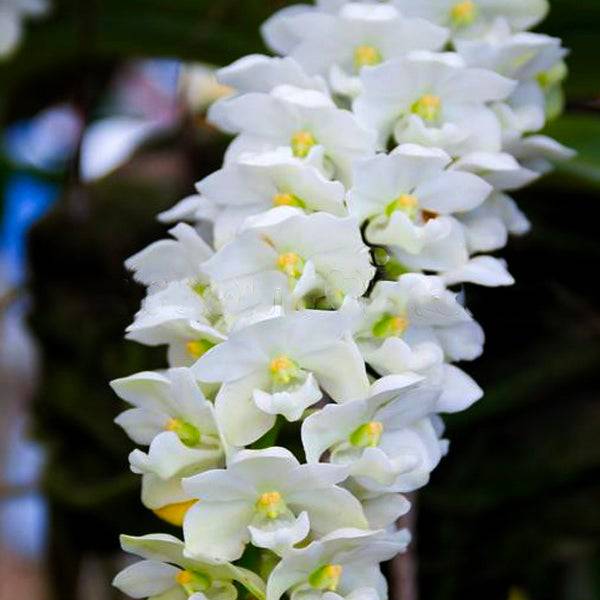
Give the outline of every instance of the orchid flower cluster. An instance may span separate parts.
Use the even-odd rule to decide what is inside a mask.
[[[318,0],[316,6],[296,5],[282,10],[263,25],[265,41],[280,57],[250,55],[217,72],[220,83],[236,91],[211,106],[208,120],[235,138],[227,151],[223,168],[197,183],[197,192],[160,216],[162,222],[177,222],[167,239],[154,243],[126,263],[148,293],[126,336],[142,344],[167,347],[169,369],[137,374],[111,382],[116,393],[132,407],[116,419],[139,448],[130,453],[131,469],[142,476],[142,504],[182,530],[182,539],[164,534],[122,538],[123,548],[144,558],[119,574],[114,584],[132,597],[159,600],[234,600],[239,596],[265,600],[386,600],[387,586],[379,565],[406,549],[411,536],[395,524],[411,507],[406,495],[423,487],[448,449],[441,414],[462,411],[481,398],[482,390],[456,363],[480,356],[485,336],[455,287],[467,283],[493,287],[513,284],[505,262],[489,254],[504,247],[510,234],[525,234],[530,224],[508,194],[534,181],[571,151],[537,132],[561,111],[565,52],[559,39],[525,31],[544,19],[546,0],[398,0],[387,2]]]

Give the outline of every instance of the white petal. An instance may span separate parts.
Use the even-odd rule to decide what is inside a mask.
[[[422,184],[414,191],[422,206],[431,211],[442,214],[447,214],[457,212],[465,212],[473,209],[482,204],[492,191],[492,187],[482,179],[472,174],[453,171],[448,171],[441,174],[436,178]]]
[[[483,391],[470,376],[460,369],[452,365],[444,365],[444,381],[441,395],[437,405],[437,411],[442,412],[453,413],[462,411],[467,409],[483,396]]]
[[[266,388],[265,378],[260,374],[244,378],[235,382],[224,384],[218,393],[215,404],[216,408],[217,420],[225,438],[231,445],[241,447],[251,444],[260,438],[274,426],[276,417],[261,410],[254,400],[254,391]]]
[[[303,540],[308,536],[310,529],[310,522],[307,512],[302,512],[293,523],[284,523],[273,528],[263,529],[251,526],[249,528],[253,545],[262,548],[272,549],[278,555],[283,556],[290,551],[291,548]]]
[[[306,511],[309,516],[312,530],[321,536],[338,529],[351,528],[368,529],[368,524],[360,503],[349,491],[335,486],[314,490],[299,490],[286,496],[287,503],[295,512]]]
[[[133,565],[122,571],[115,578],[112,584],[124,593],[134,598],[145,598],[161,594],[176,586],[175,577],[180,570],[174,566],[160,562],[152,561],[143,561]]]
[[[337,402],[344,402],[362,398],[368,393],[369,383],[364,362],[360,353],[352,340],[338,342],[326,349],[306,354],[302,357],[302,366],[313,372],[322,388]]]
[[[207,556],[218,561],[233,561],[240,558],[250,537],[248,526],[252,519],[255,509],[253,505],[243,500],[209,502],[201,500],[187,512],[183,526],[186,550],[185,554],[191,558]]]
[[[273,415],[281,414],[290,422],[292,422],[300,420],[306,409],[315,404],[322,398],[322,393],[313,375],[310,373],[305,382],[297,389],[289,391],[276,392],[271,394],[259,390],[255,390],[253,395],[254,401],[259,409],[268,414]]]
[[[397,521],[400,517],[404,515],[410,510],[411,506],[410,502],[402,494],[384,494],[373,498],[368,498],[363,500],[363,507],[371,529],[385,529]]]
[[[115,423],[122,427],[133,441],[138,444],[148,446],[156,436],[164,430],[169,419],[169,415],[163,412],[140,409],[131,409],[122,413],[115,419]]]
[[[505,286],[514,285],[514,278],[509,274],[504,263],[497,259],[487,256],[477,256],[472,259],[461,267],[455,270],[444,273],[443,278],[447,285],[453,285],[457,283],[469,282],[490,287]]]

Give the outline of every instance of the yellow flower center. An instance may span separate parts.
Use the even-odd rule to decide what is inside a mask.
[[[257,507],[259,511],[269,519],[276,519],[280,514],[286,510],[286,506],[280,493],[276,491],[270,491],[262,494],[257,502]]]
[[[277,265],[279,269],[291,278],[297,278],[301,276],[304,266],[304,262],[300,256],[293,252],[288,252],[280,255],[277,260]]]
[[[375,47],[368,45],[361,45],[356,48],[354,52],[354,65],[357,71],[366,66],[374,66],[382,62],[383,58],[380,52]]]
[[[305,130],[301,130],[292,135],[291,146],[294,156],[301,158],[306,158],[311,150],[317,143],[317,142],[313,134]]]
[[[289,193],[278,193],[274,195],[272,202],[274,207],[286,206],[290,206],[294,207],[305,208],[305,203],[299,198],[293,194]]]
[[[440,97],[432,94],[425,94],[412,105],[412,112],[420,117],[424,120],[430,122],[436,121],[440,116],[442,104]]]
[[[185,516],[188,511],[198,500],[191,500],[185,502],[167,505],[159,509],[153,510],[154,514],[161,519],[174,526],[182,527]]]
[[[269,370],[274,381],[281,385],[287,385],[299,375],[300,370],[295,362],[285,355],[283,355],[273,359],[269,366]]]
[[[175,581],[189,594],[194,595],[195,593],[204,591],[210,588],[211,584],[210,578],[204,574],[187,570],[181,570],[175,576]]]
[[[454,5],[451,10],[451,20],[453,25],[457,27],[466,27],[470,25],[475,21],[477,9],[475,2],[471,0],[465,0]]]
[[[407,329],[410,324],[408,318],[404,315],[384,315],[373,327],[372,332],[375,337],[382,338],[397,336],[401,336]]]
[[[196,340],[190,341],[186,343],[186,349],[189,355],[194,359],[198,359],[204,355],[209,350],[215,346],[215,344],[207,340],[203,339],[201,340]]]
[[[354,446],[362,448],[377,447],[379,443],[384,430],[384,425],[380,422],[375,421],[364,424],[350,435],[350,441]]]
[[[322,567],[313,572],[309,577],[308,582],[314,588],[320,590],[325,590],[335,592],[338,588],[343,571],[343,567],[340,565],[329,564]]]
[[[388,205],[385,210],[386,216],[390,217],[394,212],[399,211],[403,212],[408,215],[410,219],[415,219],[418,213],[419,206],[419,202],[416,196],[409,194],[403,194]]]
[[[175,577],[176,581],[181,585],[186,585],[192,582],[193,578],[193,574],[190,572],[186,570],[177,573]]]

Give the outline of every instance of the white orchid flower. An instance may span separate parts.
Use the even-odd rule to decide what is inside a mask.
[[[171,282],[182,280],[189,280],[197,284],[208,284],[206,277],[200,269],[200,265],[214,254],[212,249],[200,236],[195,229],[184,223],[180,223],[168,232],[176,239],[155,242],[126,261],[125,266],[134,273],[134,279],[153,290],[162,289]]]
[[[394,0],[394,3],[402,13],[408,16],[421,17],[438,24],[451,28],[454,38],[474,38],[484,36],[498,19],[505,20],[513,31],[522,31],[533,27],[544,19],[549,9],[548,0],[421,0],[417,2],[409,0]]]
[[[374,66],[392,58],[403,56],[414,50],[439,51],[449,38],[448,30],[421,19],[404,19],[394,6],[383,4],[365,4],[353,2],[344,5],[336,15],[315,11],[303,12],[288,18],[286,26],[292,36],[300,41],[289,54],[309,73],[319,74],[328,79],[334,93],[354,97],[360,92],[361,86],[359,74],[364,67]]]
[[[327,464],[301,465],[287,449],[272,448],[264,450],[247,450],[239,452],[231,461],[226,470],[215,470],[183,480],[183,488],[199,501],[187,514],[183,525],[187,556],[209,556],[221,560],[236,560],[241,556],[247,543],[274,549],[289,548],[306,538],[310,530],[317,535],[324,535],[341,528],[350,527],[366,529],[368,525],[359,501],[349,492],[335,485],[348,478],[346,468]]]
[[[491,185],[475,175],[470,173],[447,169],[452,159],[441,150],[411,145],[402,145],[389,155],[382,154],[356,162],[353,179],[354,183],[348,195],[349,212],[361,222],[368,221],[365,235],[371,243],[397,246],[411,254],[418,254],[423,251],[427,244],[448,237],[452,226],[451,215],[469,211],[481,205],[492,191]]]
[[[397,282],[381,281],[376,284],[368,301],[364,302],[364,311],[356,324],[355,338],[367,363],[380,373],[400,373],[405,371],[423,373],[446,360],[472,360],[480,355],[483,349],[483,335],[480,327],[457,301],[455,294],[447,290],[441,278],[415,274],[406,274],[401,276]],[[452,340],[452,348],[448,347],[448,340]]]
[[[340,182],[327,180],[317,169],[294,157],[289,149],[280,149],[275,151],[246,156],[216,172],[198,183],[197,188],[202,198],[203,205],[208,205],[213,213],[215,247],[220,248],[235,237],[247,217],[256,215],[275,207],[285,206],[292,207],[307,213],[321,211],[344,217],[347,213],[344,203],[345,189]],[[197,207],[195,216],[201,216]]]
[[[313,542],[307,547],[289,554],[273,570],[267,582],[267,600],[278,600],[287,592],[292,600],[385,600],[387,596],[387,583],[380,570],[378,564],[405,550],[410,540],[410,534],[405,530],[392,534],[387,534],[382,531],[368,532],[352,529],[342,529]]]
[[[317,164],[324,155],[324,169],[346,184],[350,182],[353,160],[371,154],[375,147],[375,132],[361,127],[351,112],[337,108],[329,96],[316,91],[283,85],[276,88],[270,94],[250,93],[232,99],[220,101],[211,107],[209,117],[214,124],[231,133],[240,134],[229,147],[226,157],[227,164],[236,160],[242,155],[249,152],[260,152],[285,147],[290,148],[294,156]]]
[[[465,67],[464,62],[458,55],[449,53],[415,52],[404,58],[391,60],[378,66],[361,71],[363,91],[354,102],[353,109],[359,122],[365,127],[378,131],[380,146],[385,148],[392,132],[398,143],[413,143],[441,148],[454,157],[477,151],[497,152],[501,150],[501,129],[496,116],[489,107],[489,103],[506,99],[514,90],[516,83],[492,71]]]
[[[464,60],[468,67],[478,67],[494,71],[506,77],[523,82],[532,80],[542,74],[551,70],[567,56],[568,52],[563,46],[561,39],[542,34],[527,32],[513,34],[507,26],[506,21],[500,21],[496,25],[492,34],[483,39],[476,39],[472,40],[464,39],[455,41],[456,51]]]
[[[381,379],[374,384],[368,399],[339,405],[330,404],[304,421],[302,428],[302,439],[308,462],[316,463],[327,450],[332,463],[346,466],[351,474],[363,487],[380,492],[411,492],[426,484],[432,471],[437,465],[443,454],[444,444],[439,441],[436,431],[428,417],[435,409],[441,390],[417,384],[407,388],[405,378],[396,376],[390,376]]]
[[[214,414],[214,407],[205,397],[188,368],[170,369],[163,374],[152,372],[141,373],[111,382],[111,387],[121,398],[135,407],[119,415],[115,420],[137,444],[150,447],[144,459],[148,469],[163,479],[168,479],[182,473],[197,472],[222,466],[225,456]],[[144,453],[137,449],[138,456]]]
[[[158,517],[176,527],[182,527],[187,511],[197,502],[194,498],[185,492],[182,487],[182,475],[178,474],[166,479],[160,477],[155,471],[155,465],[150,463],[147,453],[132,451],[129,456],[130,469],[135,474],[141,476],[141,501],[144,507],[152,511]]]
[[[345,316],[331,312],[307,310],[263,321],[234,332],[227,341],[209,351],[192,368],[199,381],[223,383],[216,400],[217,421],[230,445],[241,447],[253,443],[272,428],[279,413],[289,421],[299,420],[306,409],[319,401],[322,396],[321,388],[338,403],[364,397],[369,387],[364,362],[356,345],[350,335],[350,326]]]
[[[481,206],[470,212],[460,216],[459,219],[465,228],[468,248],[471,253],[491,252],[503,248],[507,243],[509,235],[522,236],[530,230],[530,222],[517,206],[514,200],[505,194],[495,193]]]
[[[315,0],[314,4],[295,4],[285,7],[274,14],[265,21],[261,28],[262,36],[267,46],[276,53],[282,55],[287,55],[292,51],[294,47],[300,43],[302,38],[297,36],[289,25],[298,15],[306,13],[320,13],[337,14],[349,0]]]
[[[553,165],[558,162],[562,162],[571,159],[576,155],[575,151],[561,144],[555,140],[545,135],[533,135],[522,137],[515,135],[510,139],[505,139],[506,151],[511,153],[527,168],[541,174],[545,174],[553,170]]]
[[[201,267],[209,276],[226,312],[237,313],[279,303],[289,308],[339,308],[346,297],[357,298],[365,293],[376,271],[371,263],[369,249],[362,240],[357,220],[351,217],[341,218],[324,213],[307,215],[290,213],[289,209],[281,207],[265,217],[271,224],[253,226],[238,235],[235,240],[223,247]]]
[[[127,329],[127,338],[149,346],[168,345],[168,358],[170,366],[190,366],[209,349],[226,339],[221,309],[211,291],[202,284],[198,285],[187,281],[173,281],[164,289],[146,297],[134,321]]]
[[[428,271],[438,273],[446,285],[450,286],[460,283],[471,283],[489,287],[508,286],[514,284],[514,280],[508,271],[504,261],[491,256],[482,255],[470,256],[467,241],[467,234],[463,225],[457,219],[451,218],[448,235],[437,239],[432,236],[419,254],[412,254],[396,246],[388,246],[389,259],[385,266],[389,278],[395,279],[403,273]]]
[[[449,168],[476,174],[494,187],[498,191],[512,191],[520,189],[534,182],[540,177],[539,173],[525,168],[511,155],[505,152],[497,153],[476,152],[464,156],[453,162]]]
[[[407,514],[411,508],[411,504],[405,496],[399,493],[382,493],[364,488],[357,483],[355,480],[350,479],[343,485],[356,497],[360,500],[371,529],[375,530],[380,529],[384,529],[391,530],[399,518]]]
[[[235,600],[239,594],[232,582],[240,583],[257,598],[265,598],[265,584],[259,577],[250,571],[228,563],[218,564],[202,559],[196,560],[188,558],[184,555],[184,543],[175,537],[164,534],[155,534],[139,537],[122,535],[120,539],[123,550],[141,557],[146,560],[135,563],[122,571],[114,578],[113,585],[132,598],[147,598],[154,600]]]
[[[245,93],[256,92],[269,93],[278,86],[289,85],[298,88],[328,93],[327,85],[321,77],[307,74],[299,63],[291,57],[273,57],[257,54],[250,54],[217,71],[217,78],[223,84],[231,87],[238,93]]]

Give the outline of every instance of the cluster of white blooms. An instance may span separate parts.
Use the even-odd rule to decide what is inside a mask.
[[[488,254],[506,245],[509,234],[524,234],[530,224],[507,193],[529,184],[570,151],[537,132],[560,111],[565,52],[559,39],[525,31],[546,16],[546,0],[398,0],[387,2],[319,0],[316,6],[296,5],[279,12],[263,26],[268,46],[284,57],[248,56],[219,71],[218,80],[236,92],[212,105],[208,120],[235,137],[226,154],[223,168],[196,184],[198,192],[160,216],[164,222],[177,222],[169,239],[156,242],[126,262],[148,293],[126,336],[145,345],[168,347],[168,370],[145,372],[112,382],[115,392],[132,407],[116,419],[140,448],[130,454],[131,469],[142,476],[142,503],[163,519],[183,529],[183,541],[164,534],[122,539],[123,548],[144,558],[118,575],[114,584],[132,597],[166,600],[234,600],[237,596],[268,600],[386,600],[388,591],[379,565],[407,548],[410,533],[396,528],[397,520],[411,508],[405,495],[424,486],[448,447],[440,414],[465,410],[483,395],[477,384],[454,363],[476,359],[482,352],[484,333],[452,287],[469,282],[491,287],[514,283],[503,261]]]

